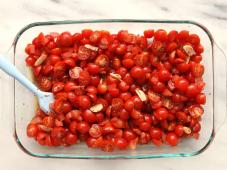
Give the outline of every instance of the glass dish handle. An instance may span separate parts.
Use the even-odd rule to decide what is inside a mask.
[[[218,132],[221,126],[225,123],[227,115],[227,67],[227,59],[225,54],[223,50],[215,43],[214,46],[214,56],[213,60],[214,64],[214,126],[215,132]]]

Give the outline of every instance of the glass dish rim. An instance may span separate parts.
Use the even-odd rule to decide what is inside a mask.
[[[92,155],[77,155],[55,154],[49,154],[33,153],[26,149],[20,141],[17,134],[16,129],[16,122],[15,118],[16,114],[15,105],[15,99],[14,102],[14,138],[16,142],[20,149],[29,155],[34,157],[45,158],[53,158],[76,159],[140,159],[157,158],[180,157],[188,157],[197,155],[205,151],[211,143],[213,141],[215,134],[214,128],[215,124],[214,119],[214,110],[215,105],[213,100],[213,125],[211,134],[209,139],[205,145],[200,149],[197,151],[190,153],[180,153],[170,154],[140,155],[110,155],[102,155],[104,156],[96,155],[92,156]],[[13,48],[13,61],[15,66],[15,56],[16,46],[19,39],[22,34],[27,30],[33,27],[40,26],[56,25],[71,24],[96,23],[154,23],[177,24],[191,24],[196,26],[202,29],[207,35],[210,40],[211,44],[212,56],[212,65],[214,62],[214,49],[213,51],[214,44],[214,40],[212,35],[208,29],[203,25],[195,21],[189,20],[164,20],[158,19],[160,20],[130,19],[91,19],[89,20],[70,20],[54,21],[38,22],[34,22],[27,25],[20,30],[15,37],[15,38],[12,44],[11,48]],[[214,82],[214,67],[212,67],[213,87],[212,91],[215,91]],[[15,96],[15,78],[14,80],[14,98]],[[213,98],[214,100],[214,92],[213,94]]]

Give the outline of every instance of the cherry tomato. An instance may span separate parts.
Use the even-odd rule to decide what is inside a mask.
[[[155,30],[154,36],[155,40],[162,41],[163,42],[167,40],[167,32],[164,30],[160,29],[156,31]]]
[[[162,42],[158,41],[154,41],[151,45],[151,49],[154,55],[158,55],[159,56],[163,54],[165,49],[164,44]]]
[[[86,122],[80,122],[77,124],[77,128],[78,132],[82,133],[83,134],[89,132],[90,127],[88,123]]]
[[[194,84],[190,84],[187,88],[186,93],[188,97],[192,97],[196,96],[199,92],[199,91],[198,87]]]
[[[170,79],[170,75],[169,71],[165,69],[161,69],[160,71],[159,69],[158,76],[159,80],[164,82],[169,80]]]
[[[95,138],[99,138],[102,134],[102,128],[97,124],[93,124],[89,130],[89,133],[91,137]]]
[[[198,63],[196,63],[192,65],[191,70],[194,77],[201,77],[203,75],[204,71],[204,66]]]
[[[39,77],[38,80],[38,85],[40,89],[44,91],[48,91],[52,88],[52,84],[51,80],[47,77],[41,76],[43,77]]]
[[[205,104],[206,102],[206,95],[203,93],[201,93],[197,95],[196,98],[196,102],[199,104]]]
[[[147,122],[142,122],[139,124],[139,128],[143,131],[149,131],[151,127],[151,124]]]
[[[124,108],[128,111],[132,111],[134,108],[134,104],[133,100],[129,100],[131,99],[127,100],[125,104],[124,103]]]
[[[176,80],[174,85],[175,85],[176,88],[182,92],[184,92],[188,89],[189,83],[187,80],[188,79],[182,78],[180,78]]]
[[[179,137],[181,137],[184,133],[183,126],[181,125],[177,125],[174,132],[175,132],[175,134]]]
[[[29,55],[26,59],[26,64],[31,67],[34,65],[35,61],[36,61],[34,57],[30,56]]]
[[[34,137],[35,138],[36,137],[39,130],[37,125],[35,124],[29,124],[27,127],[27,136],[30,137]]]
[[[73,41],[72,35],[68,32],[64,32],[62,33],[58,36],[58,40],[57,40],[61,46],[66,47],[68,47],[72,45]]]
[[[175,133],[171,132],[166,135],[166,139],[165,139],[168,144],[172,146],[176,146],[177,145],[179,141],[178,142],[178,138]]]
[[[72,145],[76,143],[78,139],[78,138],[75,134],[71,133],[69,133],[66,135],[66,139],[65,139],[67,144]]]
[[[85,110],[83,113],[83,117],[86,122],[93,123],[96,121],[96,115],[92,112],[89,110]]]
[[[162,133],[161,129],[157,128],[151,128],[150,130],[150,134],[152,139],[161,139],[163,134]]]
[[[91,105],[91,102],[89,97],[84,95],[83,96],[79,96],[78,99],[79,106],[83,109],[89,109]]]
[[[173,30],[169,32],[167,36],[169,38],[167,38],[169,42],[173,42],[173,41],[177,40],[178,36],[178,32],[175,30]]]
[[[148,29],[150,30],[145,30],[144,33],[144,37],[147,38],[152,38],[154,35],[154,30],[152,29]]]
[[[200,44],[200,39],[198,35],[194,34],[190,34],[189,39],[190,43],[196,45]]]
[[[160,108],[156,110],[154,114],[157,119],[161,121],[164,120],[166,120],[168,117],[168,111],[164,108]]]
[[[123,138],[118,138],[115,143],[118,149],[123,150],[127,148],[128,144],[127,140],[126,140]]]
[[[62,127],[54,127],[52,131],[51,132],[51,136],[52,138],[61,139],[65,137],[66,135],[66,129]]]
[[[97,65],[93,63],[89,63],[87,67],[88,71],[90,74],[94,74],[94,75],[99,73],[100,69],[101,68]]]

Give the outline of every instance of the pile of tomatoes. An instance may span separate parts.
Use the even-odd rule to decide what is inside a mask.
[[[193,137],[197,139],[201,128],[200,121],[204,111],[202,106],[206,101],[206,97],[203,91],[205,84],[202,78],[204,71],[204,66],[200,63],[202,59],[201,54],[204,50],[198,35],[192,34],[185,30],[168,32],[162,29],[156,30],[151,29],[145,30],[143,35],[135,35],[125,30],[121,30],[116,34],[112,34],[106,30],[94,31],[90,29],[85,29],[80,32],[73,34],[69,32],[45,34],[41,33],[24,49],[27,54],[26,62],[33,72],[36,81],[39,88],[44,91],[52,92],[55,97],[54,103],[50,105],[52,112],[44,113],[41,109],[37,109],[35,116],[27,126],[27,135],[37,140],[39,144],[49,146],[67,146],[72,145],[84,140],[90,148],[98,148],[109,152],[115,149],[135,149],[138,144],[154,144],[158,146],[166,143],[173,147],[178,144],[182,138]]]

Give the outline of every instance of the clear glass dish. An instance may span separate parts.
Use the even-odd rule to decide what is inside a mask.
[[[214,41],[212,36],[208,30],[201,24],[191,21],[175,21],[153,20],[90,20],[88,21],[69,21],[41,22],[33,23],[23,28],[17,35],[13,44],[13,52],[15,65],[22,73],[32,79],[31,74],[24,60],[26,55],[24,51],[26,44],[32,41],[33,38],[41,32],[47,33],[52,32],[61,32],[65,31],[76,32],[80,31],[85,28],[90,28],[95,30],[106,29],[113,33],[115,33],[121,29],[126,30],[135,34],[142,34],[144,30],[152,28],[155,29],[162,28],[166,30],[182,30],[184,29],[199,35],[201,39],[201,42],[205,48],[203,63],[205,67],[204,81],[206,82],[205,92],[207,96],[207,101],[205,107],[205,113],[203,116],[201,123],[202,127],[199,140],[191,139],[183,140],[177,147],[171,147],[164,145],[160,147],[157,147],[151,144],[145,145],[139,145],[136,150],[116,151],[108,153],[98,150],[87,148],[86,144],[81,143],[70,147],[48,147],[40,146],[36,141],[29,139],[26,135],[26,126],[33,116],[35,108],[37,107],[36,99],[31,92],[24,88],[21,84],[14,80],[14,134],[17,143],[23,151],[32,156],[48,158],[89,158],[109,159],[120,158],[147,158],[170,157],[183,157],[196,155],[204,151],[209,145],[214,138],[218,126],[217,125],[222,123],[224,119],[226,111],[226,69],[221,73],[217,72],[219,67],[226,68],[224,53],[214,45]],[[215,88],[218,83],[220,87],[221,82],[221,88]],[[220,100],[218,96],[225,96]]]

